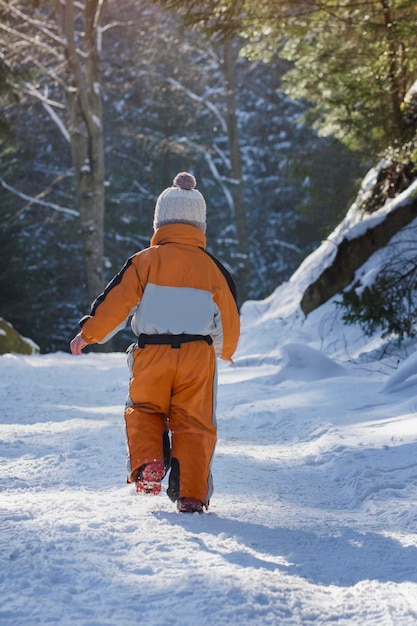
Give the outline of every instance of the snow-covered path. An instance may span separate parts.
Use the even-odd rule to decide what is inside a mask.
[[[11,355],[0,356],[0,516],[0,623],[9,626],[35,625],[122,626],[138,623],[153,626],[193,624],[294,625],[320,624],[394,626],[417,625],[417,431],[415,385],[409,384],[399,391],[384,391],[385,375],[352,365],[343,370],[324,362],[294,345],[286,366],[238,360],[236,366],[221,365],[218,410],[219,438],[214,465],[215,490],[209,514],[180,515],[166,496],[136,497],[132,487],[125,484],[123,405],[128,384],[124,354],[71,356],[60,354],[27,357]]]

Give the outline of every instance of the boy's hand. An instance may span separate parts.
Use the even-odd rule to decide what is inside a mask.
[[[81,333],[78,333],[73,339],[70,344],[71,353],[74,355],[80,355],[82,354],[82,350],[88,345],[84,340],[81,335]]]

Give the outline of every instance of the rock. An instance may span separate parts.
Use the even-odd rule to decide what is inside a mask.
[[[417,216],[417,198],[411,197],[405,202],[399,203],[386,215],[384,220],[376,223],[376,225],[355,238],[345,237],[338,245],[337,252],[331,265],[325,268],[317,279],[305,289],[301,302],[301,310],[307,315],[351,284],[354,279],[356,271],[378,250],[387,245],[391,238],[401,230],[409,225]]]
[[[14,329],[12,325],[2,318],[0,318],[0,354],[10,353],[10,352],[22,354],[35,354],[40,352],[40,348],[31,340],[25,337],[23,337]]]

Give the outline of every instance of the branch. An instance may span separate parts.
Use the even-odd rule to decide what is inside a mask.
[[[58,73],[59,71],[63,71],[67,65],[67,60],[63,59],[61,63],[57,65],[52,69],[47,67],[36,58],[28,57],[28,61],[34,64],[43,74],[48,76],[61,87],[64,91],[68,90],[68,86]]]
[[[231,170],[231,163],[229,158],[224,152],[224,151],[220,149],[220,147],[215,144],[214,143],[213,148],[218,155],[221,159],[226,167],[230,170]],[[235,184],[239,181],[232,181],[230,182],[235,182]]]
[[[96,31],[98,29],[103,11],[104,10],[105,0],[98,0],[98,4],[94,18],[93,27]]]
[[[235,210],[234,203],[232,195],[227,187],[224,183],[223,178],[220,174],[210,154],[206,151],[201,150],[204,152],[204,157],[212,173],[214,178],[219,184],[222,189],[229,207],[233,219],[235,215]]]
[[[50,117],[55,123],[61,132],[65,140],[69,143],[71,142],[70,134],[66,127],[64,123],[59,116],[54,110],[52,106],[47,102],[42,102],[42,105]]]
[[[65,105],[57,101],[51,100],[45,95],[39,92],[39,90],[30,83],[25,83],[24,87],[23,92],[32,97],[34,97],[39,100],[44,104],[48,104],[50,106],[61,109],[65,109]]]
[[[127,21],[114,21],[101,27],[101,29],[102,33],[106,32],[111,29],[113,28],[120,27],[128,27],[136,25],[136,22],[133,20],[129,20]]]
[[[277,239],[274,239],[274,243],[275,245],[283,247],[293,251],[297,253],[301,253],[302,251],[297,245],[289,243],[285,241]]]
[[[79,217],[79,212],[75,210],[66,207],[62,207],[53,203],[47,202],[34,197],[29,196],[19,191],[13,187],[9,185],[0,177],[0,183],[4,189],[5,189],[24,200],[28,201],[31,204],[38,204],[54,210],[71,216],[72,217]]]
[[[51,54],[60,60],[63,60],[63,55],[56,50],[52,47],[45,43],[23,33],[0,22],[0,29],[16,37],[20,40],[25,41],[31,45],[44,50]]]
[[[30,18],[29,16],[10,4],[11,3],[6,3],[2,0],[0,0],[0,6],[11,13],[16,17],[36,28],[48,37],[61,45],[65,45],[63,39],[56,35],[47,27],[41,22],[37,20]]]
[[[227,126],[226,122],[217,107],[203,97],[196,94],[184,86],[176,80],[172,78],[168,78],[167,81],[175,87],[185,92],[188,97],[193,100],[202,104],[208,108],[215,116],[219,121],[221,126],[224,133],[227,133]]]
[[[191,146],[195,150],[203,155],[215,180],[216,180],[223,192],[230,210],[230,213],[233,219],[235,215],[235,210],[233,197],[225,183],[227,179],[220,174],[214,161],[210,154],[206,148],[189,140],[184,138],[181,138],[174,142],[170,142],[175,146],[181,144]]]

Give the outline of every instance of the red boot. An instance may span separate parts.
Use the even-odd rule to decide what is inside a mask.
[[[141,467],[138,472],[138,477],[136,481],[136,494],[143,494],[158,495],[161,491],[161,481],[165,474],[164,464],[159,462],[152,462]]]
[[[203,503],[199,500],[191,498],[180,498],[177,502],[177,508],[178,512],[183,513],[203,513]]]

